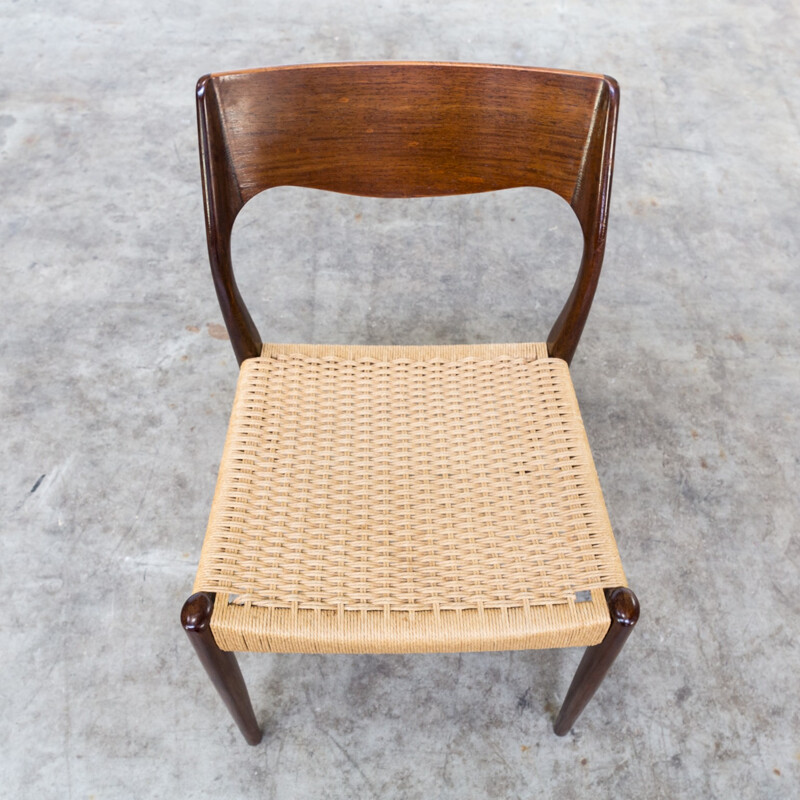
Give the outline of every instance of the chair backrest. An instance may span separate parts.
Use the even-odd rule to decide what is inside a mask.
[[[197,85],[198,121],[209,255],[220,306],[239,362],[260,354],[261,338],[237,289],[231,263],[230,238],[235,217],[247,201],[270,186],[292,185],[373,197],[412,197],[463,194],[526,186],[547,188],[564,198],[577,214],[584,236],[583,258],[571,293],[548,337],[549,354],[570,361],[589,312],[603,258],[610,191],[619,90],[615,81],[605,76],[517,67],[463,64],[386,62],[281,67],[204,76]]]

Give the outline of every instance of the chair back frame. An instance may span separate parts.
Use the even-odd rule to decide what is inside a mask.
[[[570,362],[588,316],[602,264],[605,245],[619,97],[618,83],[607,76],[519,67],[425,62],[379,62],[282,67],[207,75],[198,80],[196,98],[208,250],[215,288],[238,363],[261,354],[261,338],[235,283],[230,243],[235,218],[247,201],[269,187],[291,185],[373,197],[424,197],[474,193],[526,186],[550,189],[570,204],[580,223],[584,239],[581,263],[573,288],[547,339],[549,355]]]

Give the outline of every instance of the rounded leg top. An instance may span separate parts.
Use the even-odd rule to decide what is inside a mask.
[[[200,592],[192,595],[187,599],[182,608],[181,613],[181,623],[184,629],[188,632],[201,632],[207,630],[209,626],[214,605],[214,596],[204,592]]]

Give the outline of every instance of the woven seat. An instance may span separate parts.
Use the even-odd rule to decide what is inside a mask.
[[[210,627],[224,649],[290,652],[411,652],[515,649],[597,644],[611,624],[602,588],[625,583],[566,364],[547,357],[545,344],[444,347],[346,347],[266,345],[261,357],[247,360],[242,368],[195,590],[218,593]]]
[[[220,306],[241,373],[195,585],[181,612],[182,626],[246,740],[255,745],[262,737],[234,651],[329,653],[399,653],[529,649],[581,645],[587,648],[553,727],[558,735],[567,733],[602,680],[638,619],[638,602],[625,581],[568,369],[589,313],[604,255],[619,91],[613,79],[598,75],[483,65],[397,62],[280,67],[204,76],[197,84],[197,109],[209,260]],[[570,205],[579,222],[585,245],[574,286],[544,343],[405,347],[264,344],[237,287],[231,259],[231,237],[236,217],[249,200],[276,185],[386,198],[432,197],[528,187],[546,188]],[[376,291],[382,271],[390,265],[375,264]]]

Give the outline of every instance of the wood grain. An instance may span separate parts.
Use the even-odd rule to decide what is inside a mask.
[[[238,361],[258,355],[261,340],[237,288],[230,259],[230,236],[235,217],[247,201],[270,186],[290,185],[375,197],[410,197],[464,194],[527,186],[547,188],[565,199],[577,214],[584,236],[584,253],[575,286],[548,338],[550,355],[571,360],[594,295],[604,251],[619,89],[613,80],[604,76],[526,68],[466,64],[385,62],[282,67],[205,76],[197,87],[198,119],[209,252],[217,293]]]

